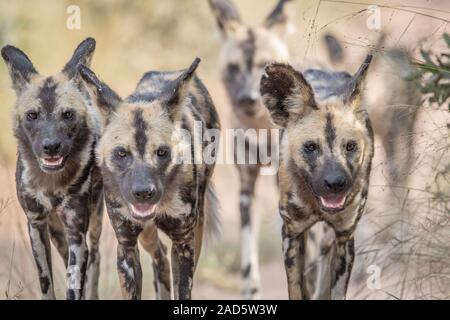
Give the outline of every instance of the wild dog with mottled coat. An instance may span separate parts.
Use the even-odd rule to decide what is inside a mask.
[[[410,55],[407,50],[398,46],[386,46],[386,34],[382,33],[374,47],[374,61],[367,78],[367,85],[371,88],[366,97],[367,109],[371,118],[375,136],[379,136],[386,157],[387,171],[386,178],[395,195],[403,205],[404,197],[397,195],[401,192],[395,188],[403,187],[407,184],[408,176],[411,172],[414,159],[414,129],[421,102],[420,86],[413,79],[415,71]],[[339,40],[330,33],[324,37],[330,60],[334,66],[345,68],[349,64],[346,58],[346,54]]]
[[[79,64],[90,64],[95,47],[95,39],[88,38],[77,47],[72,57],[60,74],[48,77],[42,76],[37,72],[29,58],[21,50],[9,45],[2,48],[1,53],[8,67],[17,99],[13,113],[13,127],[18,146],[18,156],[16,174],[16,182],[18,199],[27,217],[31,245],[38,272],[43,299],[55,299],[53,282],[50,239],[61,255],[67,268],[67,299],[82,299],[86,281],[86,297],[90,299],[97,298],[100,256],[98,248],[101,228],[103,205],[103,187],[99,170],[95,163],[94,148],[98,140],[99,129],[98,118],[77,69]]]
[[[215,108],[207,90],[195,74],[200,59],[196,59],[188,69],[174,72],[148,72],[143,76],[134,92],[125,99],[121,99],[115,92],[97,78],[95,74],[83,65],[80,70],[86,82],[91,88],[104,115],[107,123],[96,151],[104,180],[107,210],[118,241],[117,262],[123,297],[129,299],[141,298],[142,276],[137,241],[152,256],[156,294],[159,299],[171,299],[170,269],[166,247],[158,237],[158,229],[167,234],[172,241],[171,257],[174,299],[191,299],[194,272],[200,253],[204,229],[218,229],[217,201],[210,181],[216,161],[203,161],[202,144],[193,143],[199,138],[195,127],[217,131],[221,128]],[[189,133],[188,154],[200,161],[180,160],[180,142],[174,133],[182,130]]]
[[[220,30],[223,36],[223,42],[219,63],[223,81],[233,109],[233,126],[241,130],[236,130],[236,134],[243,134],[246,129],[256,129],[258,138],[264,133],[260,129],[270,133],[270,129],[275,128],[270,120],[269,114],[261,102],[259,89],[261,76],[267,63],[274,61],[288,62],[289,56],[288,48],[284,39],[289,28],[288,2],[292,0],[280,0],[261,26],[251,27],[244,24],[237,10],[230,0],[208,0],[215,16]],[[254,200],[255,183],[262,167],[258,154],[252,154],[249,158],[258,159],[256,163],[237,164],[240,181],[241,250],[242,296],[247,299],[254,299],[260,297],[260,280],[258,260],[257,237],[257,227],[251,213]],[[258,153],[259,148],[266,148],[272,144],[270,134],[267,134],[267,145],[253,139],[249,136],[241,137],[246,140],[245,154]],[[234,144],[236,155],[238,144]],[[273,151],[268,149],[269,154]]]
[[[368,90],[366,96],[366,108],[371,119],[376,141],[378,137],[384,153],[383,174],[389,191],[383,205],[377,206],[378,216],[372,220],[376,220],[376,225],[367,224],[360,234],[367,236],[377,235],[372,243],[390,241],[394,238],[401,242],[405,241],[405,230],[412,217],[405,213],[409,211],[409,192],[408,181],[414,170],[413,165],[416,159],[415,151],[415,127],[422,102],[422,97],[419,81],[414,77],[417,72],[410,54],[406,49],[397,45],[390,45],[386,43],[387,34],[382,31],[374,46],[374,59],[367,78],[367,84]],[[331,35],[326,35],[326,40],[329,57],[335,68],[345,68],[349,63],[348,54],[343,48],[339,40]],[[366,270],[359,270],[362,276]]]
[[[282,233],[284,258],[290,299],[307,299],[311,297],[307,289],[304,273],[306,240],[306,231],[319,221],[323,221],[333,228],[336,236],[334,243],[335,253],[327,283],[324,279],[319,279],[319,285],[327,286],[331,299],[341,299],[345,297],[354,259],[354,231],[364,210],[367,199],[372,158],[374,153],[373,133],[368,115],[363,106],[363,84],[372,57],[370,54],[354,76],[344,72],[333,73],[321,70],[308,69],[302,74],[286,64],[273,63],[266,67],[266,73],[261,80],[261,93],[263,101],[270,113],[272,119],[283,131],[280,146],[280,162],[279,177],[280,197],[279,208],[283,223]]]

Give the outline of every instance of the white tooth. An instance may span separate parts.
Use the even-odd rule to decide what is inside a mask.
[[[330,208],[338,208],[342,207],[345,202],[346,197],[343,197],[339,203],[328,203],[324,198],[320,197],[321,202],[323,206]]]
[[[58,159],[53,161],[51,159],[50,161],[46,159],[42,159],[42,162],[46,165],[50,166],[61,165],[63,160],[63,157],[59,157]]]
[[[153,214],[156,209],[156,205],[151,206],[148,210],[142,211],[138,210],[135,206],[131,204],[131,208],[134,214],[138,215],[139,216],[147,216]]]

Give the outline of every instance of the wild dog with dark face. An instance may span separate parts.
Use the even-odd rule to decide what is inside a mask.
[[[375,135],[380,137],[387,161],[387,177],[389,185],[394,187],[405,186],[413,164],[414,156],[414,128],[421,102],[421,96],[419,86],[416,82],[412,80],[415,71],[410,55],[406,49],[396,46],[385,46],[386,34],[382,33],[376,43],[374,50],[375,54],[373,63],[367,79],[368,87],[373,88],[366,97],[367,107],[373,126]],[[334,65],[343,66],[347,64],[345,52],[339,40],[329,33],[325,38],[326,46],[331,61]],[[404,197],[398,199],[403,203]]]
[[[382,165],[384,176],[386,180],[386,186],[390,189],[382,207],[376,207],[381,214],[376,217],[378,231],[371,230],[370,225],[362,232],[372,237],[374,232],[382,243],[396,237],[400,242],[405,240],[404,224],[410,223],[404,220],[412,217],[404,214],[409,206],[408,196],[409,192],[408,181],[414,170],[413,165],[416,158],[414,150],[416,135],[414,131],[422,102],[422,97],[419,81],[414,77],[416,70],[409,51],[397,45],[387,45],[387,34],[382,32],[374,45],[374,59],[366,80],[368,90],[365,98],[367,110],[371,119],[376,141],[379,138],[385,157]],[[334,67],[345,69],[350,61],[340,41],[329,33],[326,37],[326,46],[331,61]],[[361,270],[362,275],[366,272]]]
[[[95,74],[83,65],[80,70],[86,83],[90,85],[107,120],[96,154],[104,179],[107,210],[118,240],[117,263],[124,298],[137,299],[141,298],[142,278],[137,241],[139,240],[146,251],[152,256],[157,297],[161,299],[171,299],[170,269],[165,246],[158,237],[158,228],[172,239],[172,267],[174,299],[190,299],[195,267],[200,254],[204,225],[212,227],[217,226],[217,206],[210,179],[213,172],[215,161],[192,161],[195,156],[202,152],[202,144],[193,143],[199,137],[194,128],[199,125],[205,130],[219,130],[220,124],[212,101],[204,85],[194,74],[199,62],[198,58],[187,70],[172,72],[148,72],[141,79],[134,93],[122,100],[115,92],[97,78]],[[193,158],[180,161],[180,142],[174,133],[182,130],[189,134],[188,153]]]
[[[266,64],[273,61],[287,62],[289,58],[288,47],[284,40],[289,25],[288,4],[291,0],[280,0],[260,27],[251,27],[244,24],[241,19],[238,12],[230,0],[208,0],[224,39],[219,62],[224,84],[234,111],[233,122],[234,128],[245,129],[256,129],[260,137],[259,129],[263,129],[269,132],[274,127],[270,120],[269,114],[260,101],[259,85]],[[260,277],[259,273],[256,228],[254,221],[251,217],[252,206],[256,181],[260,171],[261,163],[257,155],[252,155],[253,158],[258,159],[257,163],[237,164],[240,180],[241,248],[242,296],[247,299],[259,298],[260,293]],[[250,137],[241,137],[246,140],[246,154],[258,152],[259,148],[267,148],[266,144],[260,146],[260,141],[255,141]],[[267,137],[267,144],[271,146],[270,133]],[[236,148],[239,144],[235,144],[235,153],[237,153]],[[236,131],[240,134],[244,131]]]
[[[319,221],[324,221],[334,229],[336,235],[334,260],[331,269],[330,293],[332,299],[344,299],[354,259],[354,231],[364,209],[368,193],[371,164],[374,152],[373,134],[369,118],[362,105],[362,92],[364,80],[372,57],[370,54],[354,76],[344,73],[331,73],[320,70],[307,70],[302,74],[289,65],[276,63],[266,66],[266,73],[261,80],[261,93],[263,101],[271,114],[272,119],[283,131],[280,146],[281,154],[279,176],[280,198],[279,208],[283,223],[282,233],[284,258],[287,276],[290,299],[304,299],[309,297],[305,289],[304,268],[306,240],[305,231]]]
[[[94,148],[97,141],[99,132],[98,119],[77,69],[79,64],[90,64],[95,47],[95,40],[89,37],[77,47],[72,57],[61,72],[55,76],[45,77],[38,73],[29,59],[21,50],[9,45],[2,48],[1,53],[8,67],[13,86],[17,94],[17,100],[13,113],[13,126],[18,145],[18,156],[16,174],[17,194],[21,205],[27,217],[32,250],[38,271],[42,296],[46,299],[55,299],[53,283],[49,232],[53,243],[63,258],[67,268],[67,299],[82,299],[87,274],[86,298],[97,298],[97,290],[100,258],[98,248],[103,207],[103,188],[100,173],[95,164]],[[86,240],[89,240],[89,255]],[[89,229],[89,239],[85,238]]]

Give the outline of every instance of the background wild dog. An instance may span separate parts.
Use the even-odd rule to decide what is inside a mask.
[[[290,299],[306,299],[311,297],[307,291],[304,276],[306,238],[305,231],[319,221],[324,221],[333,228],[336,236],[335,244],[335,254],[331,268],[329,293],[332,299],[344,299],[354,259],[354,231],[364,209],[367,199],[372,158],[374,154],[374,146],[373,135],[369,118],[362,105],[362,92],[364,80],[372,58],[370,54],[354,76],[344,73],[330,73],[320,70],[306,70],[303,74],[293,69],[290,65],[274,63],[266,67],[266,73],[261,80],[261,93],[264,104],[270,112],[273,121],[283,129],[280,149],[281,153],[279,176],[280,198],[279,208],[283,223],[282,233],[284,258]]]
[[[415,144],[416,138],[414,132],[421,104],[421,95],[419,85],[413,78],[416,72],[409,54],[407,50],[396,45],[386,45],[387,34],[382,32],[374,46],[374,60],[367,76],[366,82],[368,90],[365,95],[366,108],[370,117],[375,137],[379,139],[384,152],[385,159],[385,173],[386,184],[390,190],[387,200],[383,205],[376,208],[381,212],[372,218],[368,217],[359,232],[363,240],[377,234],[377,239],[371,239],[370,243],[385,243],[397,240],[401,242],[405,241],[405,235],[413,217],[408,214],[410,192],[408,188],[412,182],[409,178],[412,174],[412,166],[416,159],[415,150]],[[330,59],[335,68],[345,68],[348,63],[347,52],[343,49],[340,41],[329,33],[325,38],[326,46]],[[356,281],[365,281],[366,265],[372,263],[367,260],[366,264],[356,266],[354,270]],[[322,242],[321,246],[328,246]]]
[[[223,36],[223,43],[219,63],[223,82],[234,111],[232,120],[234,128],[251,129],[270,129],[274,127],[270,120],[269,114],[260,101],[259,84],[266,64],[273,61],[287,61],[289,57],[288,47],[284,40],[289,27],[288,3],[292,0],[280,0],[261,26],[257,27],[249,27],[242,22],[239,14],[232,2],[228,0],[208,0]],[[256,181],[260,171],[261,165],[259,160],[254,164],[237,164],[240,181],[241,248],[242,296],[247,299],[260,298],[260,278],[258,261],[257,236],[257,227],[251,213]],[[267,145],[261,145],[249,136],[243,137],[247,143],[245,153],[258,152],[260,147],[265,148],[271,145],[270,133],[267,137]],[[235,148],[235,155],[238,144],[234,144]],[[253,158],[258,159],[257,153]],[[236,134],[243,134],[241,130]],[[269,155],[272,150],[268,150]]]
[[[371,119],[375,135],[379,136],[386,155],[388,185],[393,186],[405,186],[414,160],[414,128],[421,101],[419,86],[415,81],[411,81],[415,71],[409,53],[403,48],[392,46],[386,46],[386,34],[382,33],[374,49],[374,60],[367,78],[367,87],[371,88],[366,95],[367,109]],[[328,33],[325,37],[326,46],[332,64],[336,67],[346,68],[346,56],[339,39]]]
[[[105,184],[105,196],[108,213],[118,240],[117,264],[120,277],[123,297],[129,299],[141,298],[142,278],[137,239],[152,257],[157,298],[170,300],[171,294],[170,272],[165,245],[159,240],[157,228],[169,236],[172,241],[172,267],[174,299],[190,299],[194,272],[200,253],[205,222],[207,230],[218,229],[217,201],[210,180],[214,167],[215,153],[211,162],[194,161],[194,157],[202,152],[202,146],[194,143],[198,137],[194,127],[199,125],[203,128],[217,131],[221,128],[214,105],[204,85],[194,74],[200,60],[196,59],[188,69],[175,72],[149,72],[144,75],[131,95],[123,100],[106,85],[98,80],[94,73],[84,66],[80,69],[84,79],[93,89],[99,106],[106,116],[107,124],[96,152]],[[173,135],[181,128],[190,134],[188,152],[192,161],[180,161],[179,141]],[[218,136],[214,142],[218,144]]]
[[[51,260],[51,250],[49,236],[62,257],[67,268],[67,299],[79,299],[83,297],[87,268],[87,298],[97,298],[100,256],[98,251],[103,205],[103,188],[99,170],[95,164],[94,148],[98,138],[98,131],[97,117],[77,69],[80,63],[89,65],[95,48],[95,39],[89,38],[79,44],[72,57],[61,72],[55,76],[45,77],[38,74],[31,61],[21,50],[9,45],[2,48],[1,53],[7,65],[17,97],[17,101],[13,113],[13,126],[18,145],[18,156],[16,174],[17,195],[28,220],[28,226],[32,249],[39,275],[43,299],[55,299]],[[89,230],[89,254],[85,236]]]

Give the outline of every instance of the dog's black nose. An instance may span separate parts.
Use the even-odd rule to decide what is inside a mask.
[[[151,186],[137,186],[133,188],[133,195],[138,201],[142,201],[151,200],[154,196],[156,193],[156,189],[154,185],[149,185]]]
[[[347,180],[345,176],[341,175],[327,175],[324,179],[324,183],[325,187],[328,192],[337,193],[339,193],[345,190],[347,184]]]
[[[246,105],[251,105],[257,102],[259,96],[257,92],[250,92],[242,94],[239,98],[239,104]]]
[[[45,153],[46,154],[50,156],[53,156],[58,155],[58,154],[61,150],[61,143],[59,140],[46,138],[46,139],[43,140],[42,146]]]

